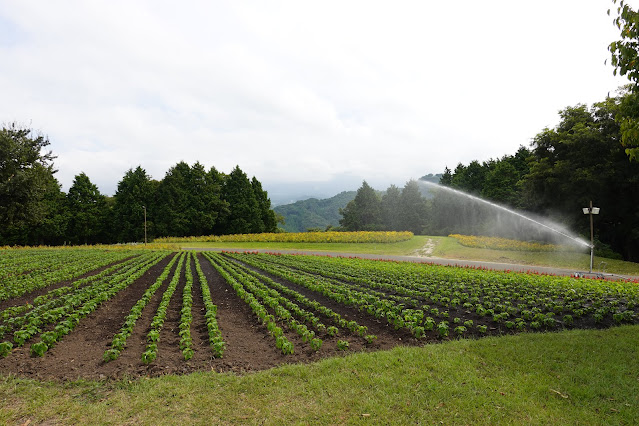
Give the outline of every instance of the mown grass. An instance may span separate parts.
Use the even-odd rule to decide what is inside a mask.
[[[546,252],[534,252],[499,250],[461,246],[455,238],[434,236],[415,236],[410,240],[397,243],[259,243],[184,243],[179,245],[183,248],[219,248],[233,250],[249,250],[253,249],[315,251],[321,252],[364,253],[384,255],[396,255],[407,256],[416,255],[416,251],[422,249],[430,239],[435,246],[431,256],[451,259],[470,260],[554,267],[569,269],[576,271],[585,271],[589,269],[590,257],[589,253],[570,252],[566,251]],[[639,264],[594,256],[594,271],[601,271],[603,267],[605,272],[626,275],[639,276]]]
[[[585,271],[589,270],[590,258],[589,251],[585,252],[556,251],[552,252],[535,252],[500,250],[468,247],[461,245],[456,239],[448,237],[430,237],[438,242],[432,256],[455,259],[483,261],[554,267]],[[599,257],[595,253],[593,264],[593,270],[619,274],[639,276],[639,264],[637,263]]]
[[[7,424],[45,423],[58,424],[309,424],[407,424],[440,422],[447,424],[639,424],[639,326],[625,326],[604,330],[578,330],[555,333],[525,334],[469,340],[453,341],[416,348],[399,347],[390,351],[335,358],[309,365],[291,365],[242,376],[209,372],[188,375],[113,382],[46,383],[9,377],[0,378],[0,419]]]

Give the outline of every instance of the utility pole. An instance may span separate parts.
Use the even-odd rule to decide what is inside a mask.
[[[142,207],[144,210],[144,241],[145,247],[147,244],[147,213],[146,206],[142,206]]]

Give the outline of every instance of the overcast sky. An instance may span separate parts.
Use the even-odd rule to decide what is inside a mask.
[[[273,196],[286,189],[314,196],[322,188],[355,190],[364,178],[379,190],[393,183],[401,187],[408,180],[476,159],[481,161],[514,153],[520,145],[528,145],[535,134],[558,123],[557,111],[571,105],[601,101],[627,81],[613,77],[607,45],[620,36],[606,12],[613,0],[457,1],[170,1],[61,1],[0,0],[0,122],[19,122],[48,135],[56,158],[57,176],[66,192],[77,174],[84,171],[105,195],[112,195],[127,169],[141,165],[154,179],[160,179],[177,161],[199,162],[228,174],[236,164],[250,176],[256,176]]]

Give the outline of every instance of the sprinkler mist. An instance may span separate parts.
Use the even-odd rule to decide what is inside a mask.
[[[427,186],[434,190],[440,190],[453,195],[461,200],[468,200],[489,208],[491,213],[497,214],[502,213],[507,213],[511,218],[515,218],[522,222],[526,223],[531,226],[539,233],[554,237],[558,236],[563,237],[562,240],[578,245],[578,246],[591,247],[590,243],[572,234],[568,231],[562,228],[557,224],[544,220],[544,222],[534,219],[519,212],[494,203],[481,198],[449,187],[426,181],[419,181],[420,184]],[[499,222],[495,228],[500,227]],[[461,209],[458,209],[457,212],[458,214]]]

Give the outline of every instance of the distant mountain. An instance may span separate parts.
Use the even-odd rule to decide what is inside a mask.
[[[330,198],[324,199],[320,199],[312,198],[289,204],[277,206],[273,210],[285,218],[285,225],[280,225],[283,229],[289,232],[305,232],[310,228],[318,228],[324,230],[328,225],[339,226],[339,220],[341,216],[338,209],[346,207],[347,203],[354,199],[356,195],[356,191],[344,191]]]
[[[423,176],[420,178],[418,179],[421,180],[426,181],[434,183],[439,184],[440,180],[443,175],[442,173],[434,174],[430,173],[430,174]]]

